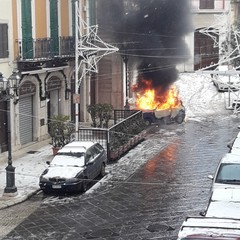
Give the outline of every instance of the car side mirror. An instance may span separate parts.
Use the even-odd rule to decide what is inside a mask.
[[[85,165],[93,165],[94,162],[91,160],[92,161],[87,161],[89,162]]]
[[[204,211],[206,210],[202,211],[199,213],[201,217],[202,215],[204,217],[206,215],[206,211]]]
[[[47,163],[45,164],[50,165],[50,161],[49,160],[45,162]]]
[[[213,176],[212,175],[208,175],[208,178],[211,180],[213,180]]]

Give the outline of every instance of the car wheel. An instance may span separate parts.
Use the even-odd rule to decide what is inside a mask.
[[[88,183],[87,178],[85,178],[82,183],[81,191],[84,192],[88,191],[87,190],[87,187]]]
[[[100,174],[99,173],[100,177],[104,177],[106,173],[105,170],[105,164],[103,163],[101,167]]]
[[[144,122],[145,120],[145,124],[146,126],[150,126],[152,122],[151,121],[150,119],[145,119]]]
[[[49,190],[43,189],[42,190],[44,194],[49,194],[51,192]]]
[[[179,113],[176,117],[175,120],[178,124],[180,124],[184,121],[185,115],[182,111],[180,112]]]

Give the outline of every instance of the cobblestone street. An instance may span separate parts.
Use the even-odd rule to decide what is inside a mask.
[[[228,151],[227,144],[238,132],[239,119],[230,115],[217,118],[209,118],[202,122],[190,121],[180,125],[175,124],[152,128],[146,140],[140,144],[121,159],[118,163],[109,165],[107,170],[111,172],[112,178],[102,182],[93,192],[79,195],[58,197],[37,195],[28,201],[35,201],[37,197],[43,203],[35,211],[3,239],[25,239],[57,240],[68,239],[113,239],[122,240],[153,239],[176,240],[177,234],[181,224],[186,216],[197,215],[204,209],[207,203],[211,181],[206,176],[214,173],[221,156]],[[132,166],[124,165],[124,159],[132,159]]]

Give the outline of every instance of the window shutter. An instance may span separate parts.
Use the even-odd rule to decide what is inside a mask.
[[[8,44],[8,25],[6,24],[0,24],[0,58],[7,58],[9,57]]]
[[[58,25],[58,1],[56,0],[50,0],[50,30],[52,42],[51,43],[51,52],[52,52],[54,56],[59,55],[59,42]]]
[[[72,0],[72,32],[74,37],[75,35],[75,23],[76,25],[75,20],[75,0]]]
[[[22,0],[22,23],[22,46],[23,58],[25,59],[29,59],[33,58],[33,49],[32,30],[32,21],[31,4],[31,0]]]

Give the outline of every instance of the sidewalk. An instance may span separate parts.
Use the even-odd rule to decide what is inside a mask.
[[[49,140],[36,144],[31,146],[30,146],[23,151],[13,154],[12,160],[12,164],[15,168],[15,185],[17,188],[17,195],[13,197],[9,196],[5,196],[3,195],[6,184],[6,172],[5,168],[7,167],[7,163],[8,159],[2,160],[0,162],[0,209],[2,209],[16,204],[21,202],[25,200],[35,193],[40,190],[39,185],[39,176],[47,166],[46,161],[52,159],[53,157],[51,146],[49,143]]]

